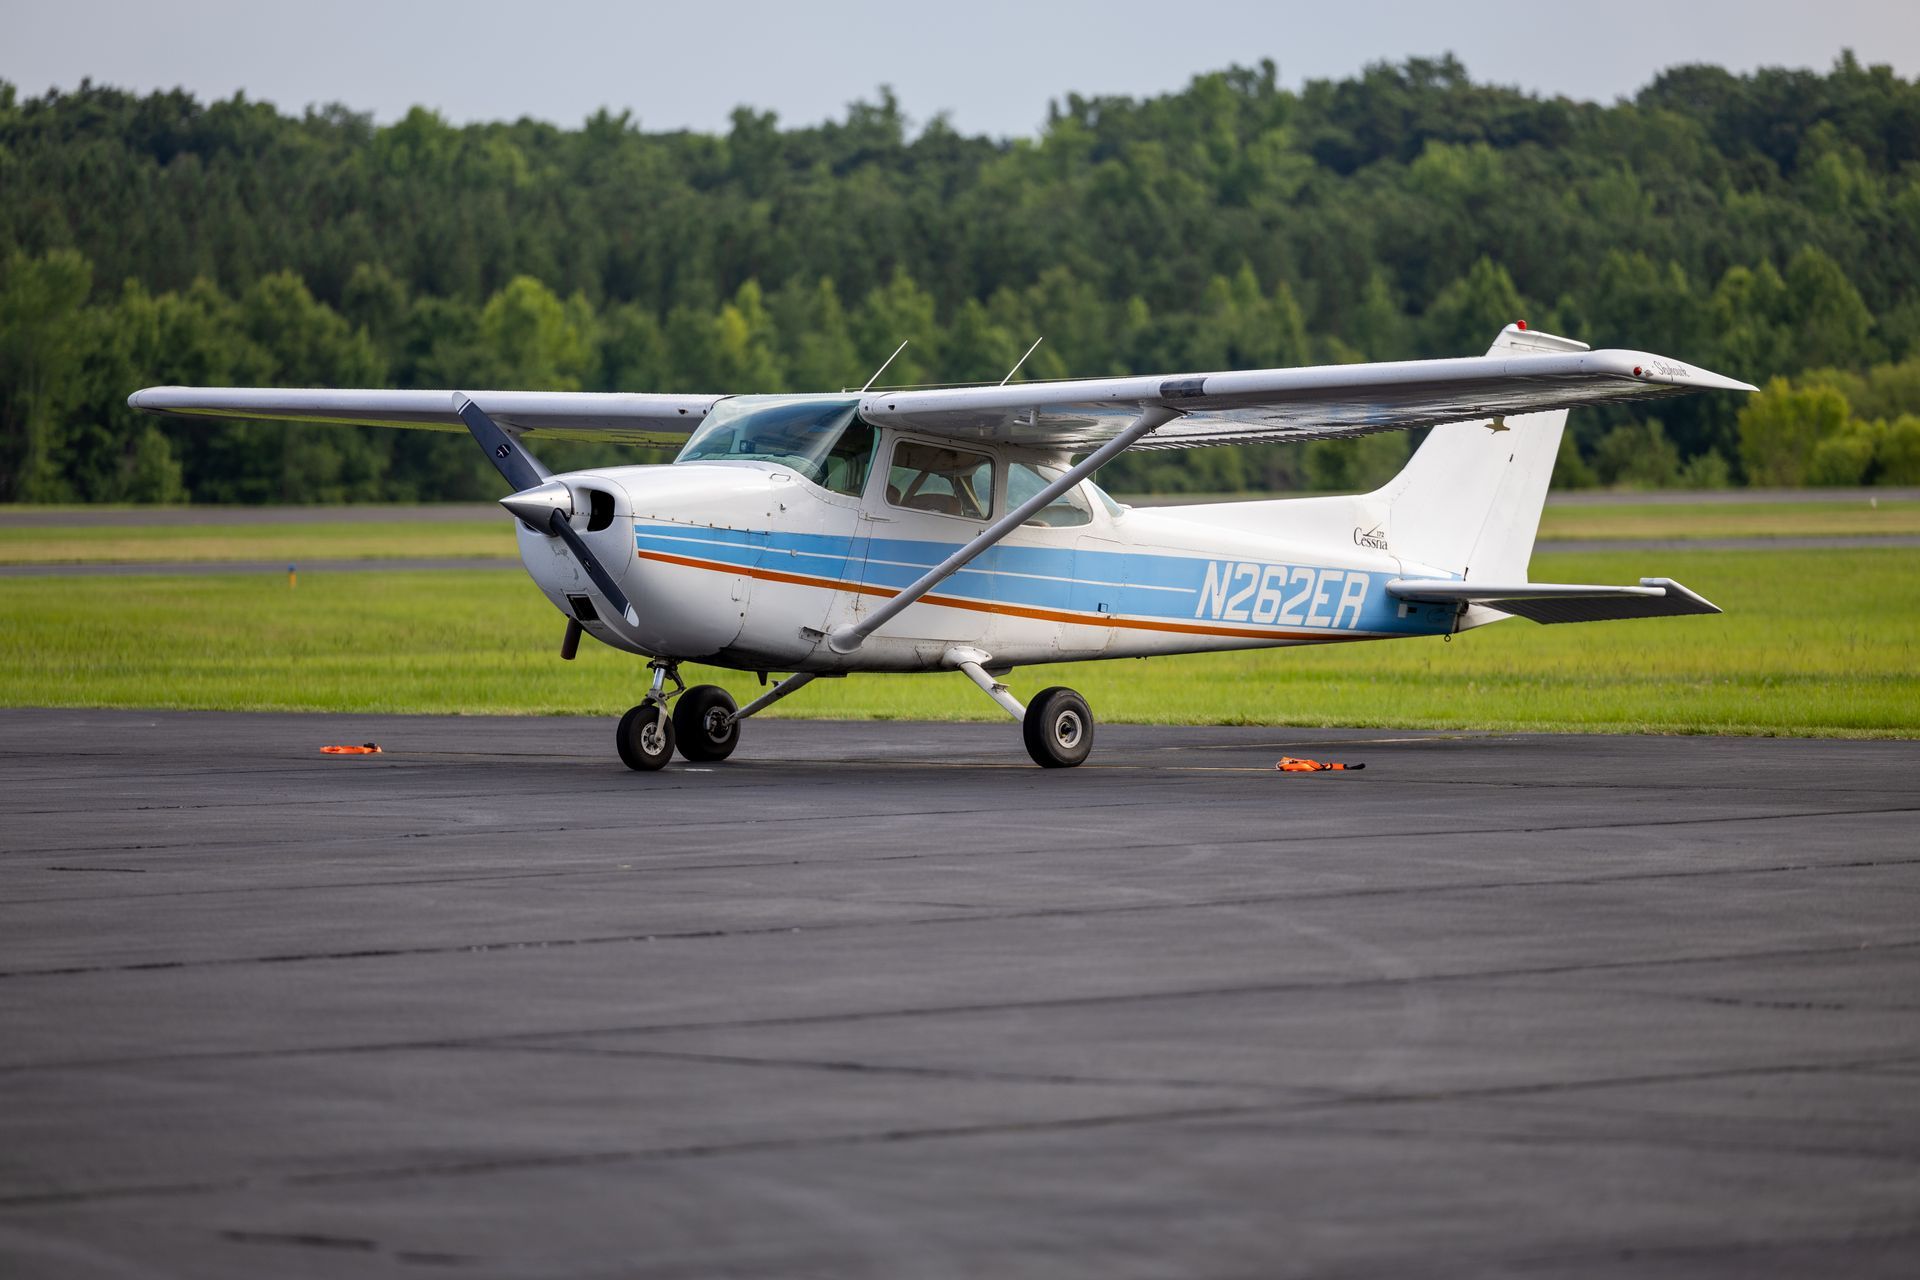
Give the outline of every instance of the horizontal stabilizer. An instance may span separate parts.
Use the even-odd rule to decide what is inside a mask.
[[[1385,590],[1398,599],[1427,603],[1478,604],[1545,624],[1720,613],[1721,609],[1681,584],[1667,578],[1641,578],[1639,586],[1528,583],[1504,584],[1449,580],[1391,579]]]

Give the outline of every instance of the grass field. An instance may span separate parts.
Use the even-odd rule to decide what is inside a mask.
[[[0,528],[0,564],[204,562],[267,560],[295,563],[310,559],[485,558],[517,559],[513,525],[505,516],[492,520],[350,523],[114,526]]]
[[[1022,669],[1009,680],[1019,695],[1064,682],[1086,693],[1100,718],[1117,721],[1893,736],[1920,736],[1920,563],[1911,549],[1829,552],[1687,552],[1536,556],[1532,574],[1543,581],[1632,581],[1645,571],[1672,574],[1723,606],[1726,616],[1551,627],[1512,620],[1443,642],[1438,639]],[[636,701],[645,673],[638,661],[587,641],[574,664],[556,657],[562,621],[517,569],[303,575],[297,590],[271,575],[10,580],[0,583],[0,704],[404,712],[616,714]],[[820,681],[776,709],[783,715],[988,720],[1002,715],[959,674]],[[695,672],[745,696],[756,686],[751,675]]]
[[[393,522],[370,510],[367,522],[0,528],[0,564],[207,562],[242,560],[302,561],[322,559],[515,558],[511,524],[506,519]],[[1787,503],[1705,503],[1673,506],[1633,504],[1549,507],[1543,515],[1541,539],[1614,540],[1920,535],[1920,501],[1889,499],[1869,503],[1813,500]]]
[[[1543,539],[1616,540],[1920,535],[1920,503],[1911,500],[1831,501],[1817,499],[1802,502],[1698,504],[1672,506],[1641,504],[1548,507],[1544,512],[1539,536]]]

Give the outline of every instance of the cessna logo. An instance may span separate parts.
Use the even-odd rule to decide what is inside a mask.
[[[1353,530],[1353,541],[1358,546],[1384,551],[1389,550],[1387,534],[1378,524],[1366,530],[1358,527]]]

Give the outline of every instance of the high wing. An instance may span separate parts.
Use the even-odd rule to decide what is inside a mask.
[[[870,422],[958,440],[994,440],[1062,451],[1084,451],[1112,439],[1143,412],[1164,410],[1178,415],[1131,445],[1149,449],[1345,437],[1616,401],[1652,399],[1709,390],[1756,390],[1751,385],[1659,356],[1627,350],[1589,351],[1584,344],[1508,325],[1489,355],[1477,357],[931,389],[885,390],[862,394],[861,413]],[[348,423],[461,431],[453,391],[219,389],[161,387],[139,391],[128,400],[135,409],[180,416]],[[688,436],[720,395],[478,391],[470,398],[507,431],[530,438],[597,440],[650,445],[678,444]]]
[[[130,407],[152,413],[183,417],[253,419],[401,427],[464,433],[468,430],[455,405],[470,394],[451,391],[359,390],[168,387],[142,389],[129,398]],[[517,435],[535,439],[603,441],[641,445],[678,445],[684,441],[720,396],[558,392],[480,391],[469,396],[487,415]]]
[[[932,434],[1073,449],[1092,447],[1116,435],[1144,408],[1158,406],[1182,415],[1133,444],[1134,448],[1157,449],[1354,436],[1608,402],[1652,399],[1711,390],[1757,390],[1752,385],[1644,352],[1588,349],[1578,342],[1522,329],[1509,325],[1488,356],[1477,357],[1024,384],[869,394],[862,402],[862,415],[871,421]]]

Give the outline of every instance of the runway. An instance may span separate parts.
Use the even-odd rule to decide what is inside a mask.
[[[1014,726],[750,721],[735,761],[633,776],[613,759],[609,721],[0,710],[0,1274],[28,1276],[1274,1276],[1913,1275],[1920,1243],[1920,743],[1101,726],[1092,764],[1060,773],[1027,765]],[[1359,774],[1275,774],[1281,753],[1365,762]],[[368,741],[383,755],[326,758],[319,745]]]

